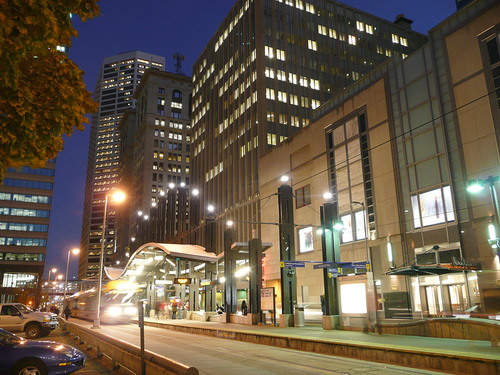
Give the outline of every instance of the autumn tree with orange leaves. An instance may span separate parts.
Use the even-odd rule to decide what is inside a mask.
[[[83,22],[100,14],[97,0],[0,0],[0,183],[7,168],[28,165],[35,168],[43,166],[46,161],[57,156],[64,146],[63,135],[71,136],[74,129],[83,130],[88,120],[84,115],[94,112],[97,108],[85,86],[83,79],[83,71],[63,53],[56,48],[62,45],[70,47],[72,37],[77,37],[78,33],[72,26],[71,15],[79,16]]]

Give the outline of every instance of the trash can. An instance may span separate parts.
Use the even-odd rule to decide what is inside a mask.
[[[295,306],[294,321],[294,326],[297,327],[303,327],[305,326],[305,322],[304,307],[299,306]]]

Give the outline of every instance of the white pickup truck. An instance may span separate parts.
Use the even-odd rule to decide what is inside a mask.
[[[57,315],[49,312],[35,312],[23,304],[19,303],[5,303],[0,305],[0,327],[11,332],[25,332],[26,337],[29,339],[46,336],[47,335],[58,326]]]

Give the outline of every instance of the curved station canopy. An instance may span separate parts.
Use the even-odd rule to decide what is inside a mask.
[[[181,277],[202,279],[206,277],[207,263],[213,264],[217,263],[218,257],[213,253],[207,252],[204,247],[196,245],[167,244],[150,242],[141,246],[131,255],[129,260],[124,268],[110,267],[105,267],[106,274],[110,280],[127,280],[133,282],[141,282],[157,280],[159,283],[170,284],[174,278]]]

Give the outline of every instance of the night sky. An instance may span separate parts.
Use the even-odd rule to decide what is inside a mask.
[[[74,40],[70,50],[70,56],[85,73],[84,78],[88,90],[93,92],[103,58],[129,51],[137,50],[166,57],[166,71],[175,72],[173,55],[177,52],[185,56],[181,70],[188,76],[192,76],[192,66],[235,2],[235,0],[186,0],[178,1],[156,0],[107,0],[99,3],[103,15],[83,23],[74,18],[74,24],[79,33],[78,38]],[[45,271],[46,278],[49,268],[58,267],[57,275],[65,273],[68,250],[80,246],[80,242],[90,125],[88,123],[84,132],[75,131],[71,137],[65,140],[65,149],[58,156]],[[456,11],[455,0],[347,0],[342,3],[393,22],[398,14],[402,14],[414,21],[412,29],[423,34]],[[78,258],[72,254],[70,261],[69,279],[77,278]]]

